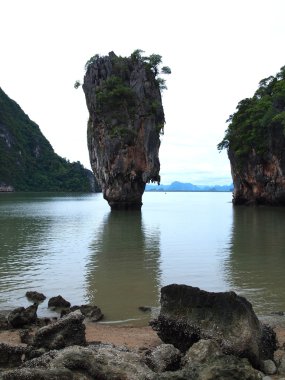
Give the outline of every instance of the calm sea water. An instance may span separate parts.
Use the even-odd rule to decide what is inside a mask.
[[[142,212],[111,212],[101,194],[0,194],[0,310],[30,305],[24,294],[28,290],[36,290],[44,293],[48,298],[60,294],[73,304],[93,303],[101,308],[108,323],[126,322],[134,324],[147,324],[150,316],[138,310],[139,306],[158,307],[160,287],[172,283],[187,284],[211,291],[233,290],[249,299],[258,314],[267,314],[273,311],[285,310],[284,270],[285,266],[285,209],[262,207],[258,208],[232,207],[230,193],[144,193]],[[50,315],[46,301],[40,305],[39,315]]]

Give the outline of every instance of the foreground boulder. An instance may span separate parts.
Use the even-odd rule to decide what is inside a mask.
[[[213,340],[204,340],[202,339],[198,342],[193,344],[193,345],[185,354],[182,361],[182,369],[176,374],[180,373],[179,380],[224,380],[259,380],[262,378],[261,373],[257,371],[252,367],[247,359],[241,359],[231,355],[225,355],[217,342]]]
[[[87,348],[76,346],[66,348],[60,351],[51,351],[43,355],[39,358],[26,362],[22,368],[15,370],[9,371],[0,376],[0,380],[20,380],[24,379],[41,380],[51,379],[82,380],[98,379],[119,380],[156,380],[155,375],[142,360],[139,355],[126,349],[114,348],[108,345],[92,346]]]
[[[252,368],[247,359],[240,359],[236,357],[223,354],[216,343],[201,340],[190,348],[182,362],[182,366],[177,368],[181,355],[172,345],[163,345],[150,353],[151,362],[147,365],[144,358],[137,353],[122,347],[114,347],[110,345],[92,345],[88,347],[71,346],[60,350],[49,351],[41,356],[25,362],[19,369],[5,372],[0,376],[1,380],[47,380],[51,379],[86,380],[96,379],[109,380],[212,380],[260,380],[262,377],[260,373]],[[201,349],[202,354],[198,353]]]
[[[39,348],[42,347],[46,349],[58,349],[69,346],[74,345],[86,345],[85,332],[85,326],[83,323],[84,317],[79,310],[71,313],[57,321],[49,325],[43,327],[38,330],[35,335],[32,345]]]
[[[275,335],[272,329],[266,326],[262,326],[255,314],[250,303],[244,298],[237,295],[233,292],[217,293],[207,292],[190,286],[174,284],[161,288],[161,309],[159,317],[150,323],[157,332],[159,337],[166,343],[170,343],[179,349],[184,352],[196,342],[202,339],[212,339],[217,342],[225,354],[232,354],[241,357],[248,358],[255,367],[260,368],[263,359],[272,359],[274,351],[276,347]]]
[[[22,307],[17,308],[10,312],[8,316],[8,324],[15,328],[20,328],[24,326],[29,325],[37,321],[37,312],[38,304],[36,303],[26,308]]]

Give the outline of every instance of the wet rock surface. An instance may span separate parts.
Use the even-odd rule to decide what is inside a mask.
[[[17,308],[10,312],[8,316],[8,324],[15,328],[19,328],[33,323],[36,322],[37,316],[37,312],[38,304],[36,303],[26,308],[22,307]]]
[[[41,302],[45,300],[46,298],[46,296],[42,293],[35,291],[27,291],[26,293],[26,297],[34,302]]]
[[[83,88],[85,95],[89,116],[87,137],[90,160],[92,169],[103,191],[103,195],[113,210],[124,209],[140,209],[142,204],[142,196],[147,182],[160,182],[159,174],[160,166],[158,155],[160,144],[160,134],[165,122],[159,84],[155,74],[148,64],[141,58],[130,58],[118,57],[112,52],[107,56],[102,57],[96,56],[90,60],[85,74]]]
[[[91,321],[94,322],[100,321],[104,316],[101,310],[98,306],[92,305],[86,305],[76,306],[77,305],[70,307],[71,308],[67,310],[63,310],[61,313],[61,317],[62,316],[69,314],[71,312],[78,310],[87,318]]]
[[[248,358],[255,367],[259,368],[263,359],[272,359],[276,345],[274,333],[270,327],[263,326],[258,319],[255,314],[250,303],[244,298],[237,295],[233,292],[217,293],[207,292],[190,286],[174,284],[161,288],[161,309],[160,314],[157,319],[151,322],[151,324],[158,334],[161,339],[166,343],[170,343],[182,351],[185,351],[195,343],[201,339],[212,339],[219,343],[222,350],[225,354],[232,354],[241,357]]]
[[[48,302],[48,307],[63,308],[69,308],[71,306],[70,302],[66,300],[60,295],[53,297],[51,297]]]

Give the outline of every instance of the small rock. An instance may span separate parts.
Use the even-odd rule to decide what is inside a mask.
[[[33,300],[35,302],[41,302],[45,300],[46,298],[46,296],[42,293],[40,293],[36,291],[27,291],[26,293],[26,297],[29,299]]]
[[[32,344],[33,340],[33,336],[31,335],[29,330],[27,329],[23,329],[25,330],[21,330],[19,333],[21,343],[30,344]]]
[[[152,370],[156,372],[173,371],[178,369],[180,365],[181,357],[181,352],[172,345],[170,344],[161,344],[153,350],[150,354],[146,356],[146,363]]]
[[[185,354],[182,361],[182,366],[184,366],[188,364],[189,363],[197,363],[201,364],[205,363],[210,359],[217,358],[223,355],[221,349],[219,345],[216,341],[212,340],[206,340],[202,339],[196,343],[193,344],[193,345]]]
[[[52,307],[67,308],[71,306],[70,302],[69,302],[66,300],[60,295],[59,295],[55,297],[51,297],[48,302],[48,307]]]
[[[285,375],[285,354],[281,357],[280,362],[278,369],[278,374],[283,375]]]
[[[2,314],[0,314],[0,330],[7,330],[8,328],[8,323],[6,315]]]
[[[80,306],[73,306],[68,310],[62,310],[61,313],[61,317],[62,317],[70,313],[71,312],[78,310],[80,310],[82,314],[86,317],[90,319],[91,322],[96,322],[102,319],[104,315],[102,313],[100,308],[94,305],[82,305]]]
[[[36,303],[26,308],[22,307],[17,308],[10,312],[8,316],[8,324],[15,328],[19,328],[33,323],[36,322],[37,316],[37,312],[38,304]]]
[[[284,355],[285,354],[283,350],[279,349],[277,349],[274,353],[274,361],[276,364],[278,368],[279,364],[280,366],[281,360]]]
[[[273,315],[284,316],[284,312],[282,311],[274,311],[269,314]]]
[[[272,375],[276,374],[277,370],[275,363],[271,360],[267,359],[269,360],[264,360],[262,364],[262,371],[267,375]]]
[[[151,312],[151,307],[145,306],[139,306],[138,309],[143,312]]]

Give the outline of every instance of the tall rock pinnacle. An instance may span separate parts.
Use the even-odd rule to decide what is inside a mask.
[[[139,49],[128,58],[118,57],[112,52],[107,56],[101,57],[97,55],[91,58],[86,65],[86,73],[84,79],[83,88],[89,113],[87,137],[90,160],[93,171],[102,188],[104,198],[108,201],[111,209],[140,209],[142,204],[142,196],[147,182],[160,182],[159,174],[160,166],[158,155],[160,144],[160,134],[163,129],[165,122],[160,90],[164,81],[157,77],[158,72],[157,65],[161,60],[161,56],[155,55],[142,59]],[[159,57],[153,64],[150,57]]]

